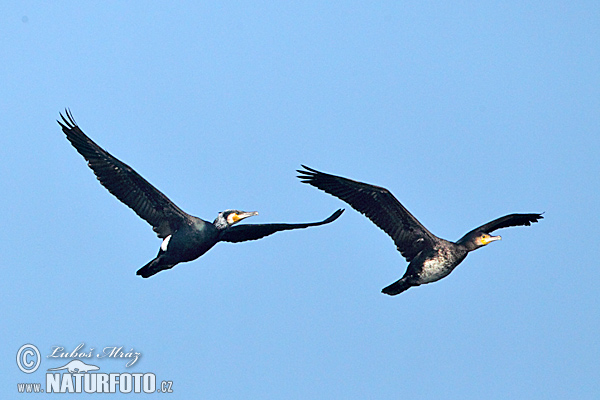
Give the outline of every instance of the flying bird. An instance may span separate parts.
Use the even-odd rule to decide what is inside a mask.
[[[259,214],[255,211],[250,212],[231,209],[220,212],[212,223],[191,215],[183,211],[161,192],[147,181],[129,166],[114,157],[91,140],[78,126],[69,110],[65,110],[66,116],[60,114],[62,121],[57,121],[68,139],[75,148],[86,160],[101,184],[111,193],[151,225],[159,238],[163,239],[157,256],[137,271],[137,275],[147,278],[163,270],[169,269],[180,263],[195,260],[219,242],[239,242],[259,239],[280,231],[298,229],[327,224],[336,220],[344,210],[340,209],[321,222],[288,224],[284,223],[235,225],[244,219]]]
[[[401,279],[382,289],[383,293],[393,296],[401,293],[411,287],[438,281],[451,273],[465,258],[469,252],[502,238],[491,234],[494,230],[514,226],[528,226],[544,217],[540,214],[512,214],[501,217],[472,230],[454,243],[435,236],[428,230],[385,188],[368,184],[321,172],[303,165],[304,170],[297,170],[302,181],[326,192],[344,201],[356,210],[363,214],[393,239],[398,250],[409,264],[405,273]]]

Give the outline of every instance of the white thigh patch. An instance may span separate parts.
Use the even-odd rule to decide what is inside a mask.
[[[168,235],[163,241],[161,245],[161,250],[166,251],[167,251],[167,248],[172,235]]]

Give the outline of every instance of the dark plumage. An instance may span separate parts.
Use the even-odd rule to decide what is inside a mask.
[[[314,169],[301,165],[306,170],[298,170],[300,180],[322,190],[344,201],[368,218],[392,238],[401,254],[409,263],[406,273],[401,279],[383,289],[382,292],[389,295],[396,295],[411,287],[436,281],[445,277],[464,260],[468,253],[493,241],[501,239],[501,236],[491,236],[491,232],[506,227],[528,225],[544,217],[540,214],[514,214],[506,215],[472,230],[456,242],[452,242],[439,238],[427,230],[387,189],[320,172]]]
[[[114,157],[104,150],[83,133],[74,120],[70,112],[66,109],[66,117],[60,114],[62,121],[57,121],[73,146],[84,157],[102,185],[121,201],[152,226],[158,237],[164,239],[156,258],[137,271],[138,275],[147,278],[163,270],[171,268],[181,262],[191,261],[201,256],[220,241],[237,242],[259,239],[279,231],[306,228],[331,223],[343,213],[342,209],[336,211],[328,218],[320,222],[292,224],[275,224],[233,225],[245,218],[259,214],[256,212],[245,212],[237,210],[227,210],[220,213],[213,223],[208,222],[184,212],[157,189],[127,165]]]

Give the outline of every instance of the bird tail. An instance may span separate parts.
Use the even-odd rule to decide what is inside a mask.
[[[404,279],[401,279],[382,289],[382,293],[392,296],[397,295],[403,292],[412,286],[413,286]]]
[[[161,264],[160,257],[157,257],[151,261],[137,271],[137,275],[139,275],[144,278],[148,278],[163,270],[173,268],[175,264]]]

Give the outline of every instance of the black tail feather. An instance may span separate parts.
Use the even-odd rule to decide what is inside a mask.
[[[397,295],[403,292],[412,286],[414,286],[407,282],[403,279],[401,279],[382,289],[382,293],[392,296]]]
[[[174,267],[174,265],[166,264],[160,264],[159,256],[148,263],[137,271],[137,275],[139,275],[144,278],[148,278],[156,274],[161,271],[166,269],[170,269]]]

